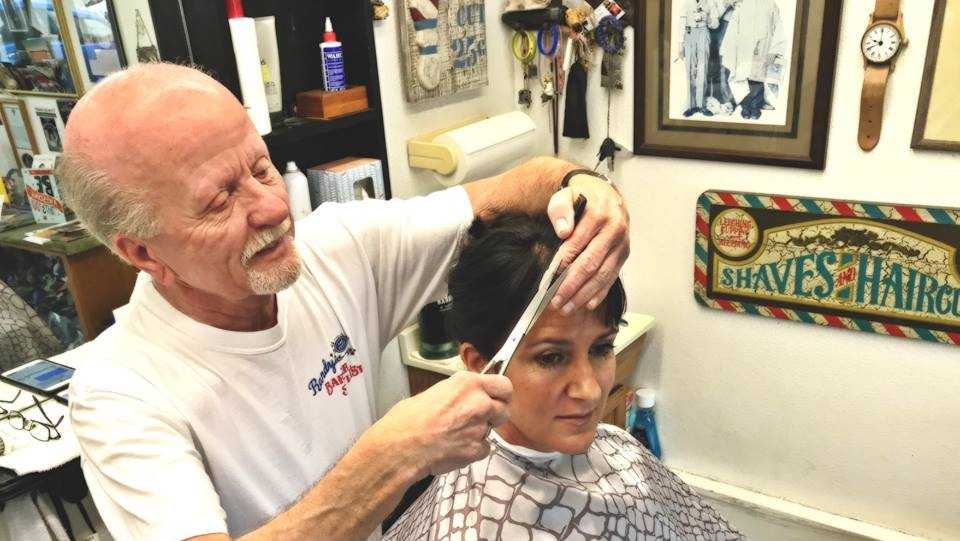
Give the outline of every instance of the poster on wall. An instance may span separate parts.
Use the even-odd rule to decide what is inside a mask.
[[[40,154],[35,157],[34,167],[23,170],[26,194],[36,223],[65,223],[66,208],[60,193],[54,172],[56,164],[56,156],[51,154]]]
[[[842,2],[838,0],[661,0],[638,3],[634,78],[634,153],[639,154],[766,164],[819,169],[824,168],[829,117]]]
[[[694,288],[696,301],[709,308],[801,322],[960,346],[960,261],[957,248],[960,244],[960,209],[926,207],[717,191],[707,191],[699,197],[696,213]]]
[[[405,92],[408,102],[416,102],[485,86],[488,82],[485,19],[485,6],[483,0],[404,0],[398,19],[400,27],[400,51],[403,67]]]

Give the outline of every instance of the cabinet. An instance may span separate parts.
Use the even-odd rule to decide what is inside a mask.
[[[128,302],[136,279],[136,270],[119,259],[92,237],[65,242],[53,241],[40,245],[22,240],[27,233],[50,224],[34,224],[0,233],[0,246],[33,252],[61,259],[66,270],[68,288],[73,296],[81,329],[86,340],[92,340],[113,322],[112,311]]]
[[[301,169],[348,156],[370,157],[382,160],[386,197],[391,197],[371,6],[367,0],[243,0],[245,15],[252,17],[273,15],[276,19],[285,124],[264,137],[274,163],[281,172],[286,161],[296,161]],[[158,46],[163,60],[202,67],[241,99],[235,59],[223,0],[149,0],[152,17],[155,23]],[[294,117],[293,108],[297,92],[322,88],[322,64],[319,45],[323,37],[323,26],[326,16],[331,18],[339,41],[343,43],[344,61],[348,84],[366,86],[370,108],[366,111],[328,121],[308,121]]]

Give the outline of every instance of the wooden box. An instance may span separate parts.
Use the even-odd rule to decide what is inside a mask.
[[[362,111],[369,109],[366,87],[362,86],[352,86],[342,91],[330,92],[317,89],[298,93],[296,97],[297,111],[298,116],[310,119],[319,119],[326,120]]]

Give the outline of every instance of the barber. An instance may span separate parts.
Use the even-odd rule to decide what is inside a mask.
[[[474,218],[488,218],[500,212],[548,213],[567,246],[573,270],[557,294],[556,304],[568,311],[603,300],[628,253],[627,214],[615,189],[591,175],[567,175],[575,166],[556,159],[538,158],[503,174],[416,199],[327,204],[296,224],[296,241],[283,181],[241,104],[225,87],[195,69],[154,63],[135,67],[107,78],[79,101],[66,128],[65,150],[58,171],[67,201],[91,231],[123,260],[140,270],[129,304],[115,312],[117,323],[90,344],[72,382],[70,413],[91,494],[109,530],[119,539],[180,540],[270,539],[361,539],[379,536],[379,524],[396,505],[409,485],[429,474],[450,471],[487,455],[487,429],[504,421],[513,387],[503,376],[460,374],[400,403],[377,421],[375,394],[380,352],[424,304],[440,295],[463,236]],[[572,201],[581,193],[590,201],[574,231]],[[570,186],[557,191],[565,175]]]

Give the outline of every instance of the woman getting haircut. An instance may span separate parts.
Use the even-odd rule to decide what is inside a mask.
[[[622,428],[598,423],[613,383],[616,363],[612,346],[625,309],[625,292],[618,278],[603,301],[593,310],[583,308],[566,316],[548,307],[523,340],[505,372],[515,386],[507,422],[490,432],[491,452],[487,458],[435,478],[426,490],[385,534],[387,540],[431,540],[626,539],[630,540],[663,539],[733,540],[743,538],[711,507]],[[479,372],[500,347],[532,297],[560,242],[548,220],[523,216],[505,216],[488,223],[475,222],[449,282],[453,305],[449,320],[465,366]]]

